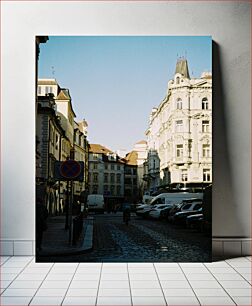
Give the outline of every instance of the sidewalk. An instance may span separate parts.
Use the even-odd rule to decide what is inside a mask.
[[[83,253],[88,251],[92,249],[93,245],[93,217],[89,217],[83,220],[83,229],[79,239],[76,245],[74,246],[69,243],[69,230],[65,230],[65,216],[57,216],[55,217],[49,217],[48,222],[47,221],[48,226],[47,230],[44,232],[43,236],[42,247],[42,251],[39,252],[38,256],[52,256],[71,255]]]

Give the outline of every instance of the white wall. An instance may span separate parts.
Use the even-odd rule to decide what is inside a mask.
[[[34,239],[35,149],[35,121],[34,117],[35,69],[35,35],[56,35],[60,34],[73,35],[211,35],[218,46],[214,51],[214,76],[219,79],[212,90],[217,93],[213,96],[214,111],[214,156],[213,235],[221,237],[225,236],[248,237],[250,233],[250,122],[250,87],[251,83],[250,72],[250,4],[236,1],[200,2],[196,1],[192,2],[118,2],[114,3],[94,2],[5,2],[1,4],[2,12],[2,111],[1,190],[1,230],[2,238],[12,241],[25,240],[29,242]],[[16,243],[16,251],[20,249]]]

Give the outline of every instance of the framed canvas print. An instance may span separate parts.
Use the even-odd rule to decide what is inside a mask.
[[[211,36],[36,36],[36,43],[36,154],[36,262],[211,262],[212,186],[212,42]]]

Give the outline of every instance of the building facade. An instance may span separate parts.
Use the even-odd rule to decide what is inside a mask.
[[[78,123],[74,121],[75,115],[72,105],[72,101],[69,89],[61,88],[55,79],[38,79],[37,96],[38,101],[50,101],[52,110],[54,114],[55,119],[63,134],[56,133],[56,128],[52,127],[48,132],[49,141],[49,150],[53,150],[54,158],[55,161],[65,161],[69,159],[73,159],[84,162],[84,178],[83,182],[74,182],[73,186],[74,194],[74,202],[81,200],[80,195],[88,189],[88,152],[87,129],[87,124],[85,120]],[[57,191],[51,201],[47,200],[47,206],[50,213],[53,214],[63,212],[67,204],[67,194],[70,194],[70,185],[65,181],[54,181],[57,187]],[[43,154],[42,146],[47,146],[46,139],[47,135],[43,129],[44,124],[38,117],[37,122],[37,141],[40,154]],[[49,173],[48,180],[53,180],[53,172],[54,168],[50,166],[51,172]],[[50,160],[50,154],[47,157],[49,165],[53,163]],[[37,112],[41,113],[41,105]],[[48,124],[52,124],[52,119],[50,119]],[[38,170],[37,178],[40,174]],[[50,204],[53,200],[54,204]]]
[[[123,201],[124,197],[124,164],[118,155],[105,147],[99,144],[90,144],[89,153],[89,194],[100,194],[104,195],[106,209],[111,210],[117,205]]]
[[[148,161],[145,174],[145,178],[149,186],[151,192],[156,191],[158,188],[167,186],[172,187],[203,187],[209,185],[212,181],[212,77],[211,73],[203,73],[200,78],[190,78],[187,59],[179,59],[177,63],[174,78],[168,82],[168,86],[166,95],[164,99],[157,108],[153,108],[149,121],[149,126],[146,132],[148,147]]]

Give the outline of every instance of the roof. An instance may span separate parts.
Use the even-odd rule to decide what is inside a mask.
[[[69,96],[65,94],[66,93],[62,90],[61,90],[56,98],[58,100],[70,100]]]
[[[183,58],[179,58],[177,61],[176,65],[176,69],[175,74],[178,73],[179,73],[186,78],[190,79],[189,71],[188,66],[187,60]]]
[[[103,146],[99,144],[90,144],[90,147],[89,152],[94,153],[102,154],[113,153],[112,151]]]
[[[129,152],[125,157],[124,160],[125,160],[126,164],[131,165],[136,165],[137,167],[137,163],[138,155],[137,151],[133,151]]]
[[[143,140],[140,141],[135,144],[147,144],[147,141]]]
[[[57,79],[38,79],[38,85],[58,85],[57,81],[55,80]]]

